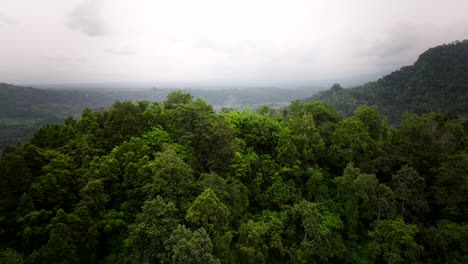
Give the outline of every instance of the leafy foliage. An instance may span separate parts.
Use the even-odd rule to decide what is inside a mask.
[[[468,121],[458,115],[434,113],[423,115],[405,114],[398,128],[390,128],[375,107],[359,106],[349,118],[342,117],[331,105],[321,102],[293,102],[286,112],[264,107],[259,110],[227,110],[217,114],[210,105],[183,92],[175,92],[163,103],[135,102],[116,102],[112,107],[95,111],[85,109],[79,121],[69,117],[63,124],[43,126],[27,144],[7,147],[0,158],[0,188],[2,192],[0,208],[0,261],[7,263],[361,263],[465,263],[468,258],[467,234],[468,148]],[[345,90],[336,85],[333,90],[337,94]]]
[[[336,84],[326,91],[320,92],[309,98],[305,101],[321,101],[330,103],[346,116],[350,116],[359,105],[375,105],[383,115],[387,117],[392,125],[397,125],[403,112],[412,112],[418,114],[433,112],[446,112],[466,116],[468,112],[468,73],[468,39],[432,48],[420,55],[418,60],[411,66],[404,67],[376,81],[349,89],[343,89]]]

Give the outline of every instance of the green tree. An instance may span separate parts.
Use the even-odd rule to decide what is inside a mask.
[[[270,112],[262,114],[262,112],[256,113],[247,109],[240,111],[233,110],[223,115],[232,125],[236,131],[235,135],[242,140],[245,145],[251,148],[258,154],[267,154],[274,155],[274,149],[278,142],[278,137],[277,133],[280,129],[280,123],[274,115],[266,114]]]
[[[386,262],[390,264],[395,263],[415,262],[420,254],[423,250],[423,247],[417,244],[414,238],[417,233],[417,227],[414,225],[406,224],[401,218],[394,220],[387,220],[377,221],[373,230],[369,232],[369,236],[372,240],[371,243],[371,247],[376,260],[381,258]]]
[[[430,257],[429,258],[438,263],[465,263],[468,259],[468,242],[466,238],[468,235],[468,224],[466,223],[460,224],[452,222],[448,220],[439,220],[435,226],[431,226],[425,231],[423,240],[425,246],[425,250]]]
[[[13,152],[14,153],[3,154],[0,160],[0,190],[2,194],[0,198],[0,211],[1,215],[6,216],[10,212],[16,208],[19,197],[29,189],[32,179],[31,171],[28,166],[21,153]]]
[[[212,171],[224,171],[228,166],[233,154],[239,149],[234,137],[234,130],[230,124],[224,119],[219,116],[215,115],[214,110],[201,99],[197,100],[188,104],[178,104],[175,108],[168,112],[171,117],[168,123],[169,130],[175,141],[190,148],[192,152],[190,164],[196,169],[207,172]]]
[[[203,193],[198,196],[187,211],[186,220],[196,226],[201,227],[208,231],[208,234],[215,235],[220,235],[227,228],[229,212],[228,208],[220,201],[212,189],[208,187]]]
[[[301,246],[304,253],[310,260],[315,262],[320,261],[326,261],[332,257],[336,257],[341,258],[344,250],[344,246],[341,236],[338,231],[343,229],[343,224],[338,215],[324,210],[320,210],[319,205],[305,201],[295,204],[293,211],[300,217],[301,225],[304,231],[301,243]]]
[[[440,163],[441,157],[443,153],[434,133],[433,132],[433,122],[425,117],[420,117],[415,114],[411,114],[407,113],[402,116],[403,119],[398,128],[393,135],[393,144],[402,160],[407,162],[408,166],[412,167],[422,175],[424,175],[427,181],[432,181],[433,175],[430,168],[437,167]]]
[[[393,177],[392,182],[395,198],[400,201],[401,205],[400,215],[402,216],[405,215],[405,206],[409,206],[412,210],[412,215],[416,215],[427,210],[428,205],[424,194],[425,186],[425,182],[424,178],[419,175],[417,171],[412,168],[408,166],[403,166]]]
[[[49,163],[42,168],[43,175],[36,177],[31,185],[31,191],[30,189],[31,196],[39,207],[49,209],[62,208],[70,210],[77,199],[76,192],[77,183],[74,178],[71,171],[73,170],[73,162],[70,157],[62,154],[57,154],[57,156],[51,159]]]
[[[159,195],[165,199],[176,202],[177,207],[184,209],[188,207],[191,196],[195,187],[194,182],[193,169],[186,163],[182,159],[171,145],[166,145],[163,152],[155,153],[155,158],[151,165],[153,176],[153,182],[145,186],[145,189],[151,197],[155,197]]]
[[[378,148],[375,140],[370,137],[367,127],[365,126],[363,122],[355,118],[349,118],[342,121],[332,135],[332,144],[329,149],[330,157],[340,167],[341,167],[350,162],[355,162],[359,167],[370,161],[375,154]]]
[[[379,140],[386,137],[387,131],[387,127],[384,119],[379,113],[376,106],[372,106],[360,105],[355,109],[354,113],[354,117],[358,119],[362,122],[367,126],[369,134],[374,140]]]
[[[165,202],[159,195],[156,198],[145,202],[142,208],[142,212],[137,215],[134,223],[128,226],[129,230],[129,235],[125,243],[127,249],[129,253],[129,257],[132,263],[159,263],[159,254],[164,251],[164,246],[163,242],[169,239],[172,231],[176,228],[179,221],[177,218],[178,210],[172,202]]]
[[[267,233],[268,229],[267,225],[262,222],[256,222],[249,220],[240,226],[239,231],[239,241],[237,246],[239,247],[239,255],[241,263],[265,263],[268,258],[268,248],[267,243],[265,240],[265,234]]]
[[[468,211],[466,206],[468,202],[467,194],[468,192],[468,179],[467,175],[468,169],[468,154],[465,152],[459,152],[459,153],[452,155],[445,161],[441,165],[437,171],[435,182],[432,188],[432,192],[434,196],[436,204],[441,207],[441,213],[443,217],[453,221],[466,221],[468,215]]]
[[[285,182],[279,174],[280,173],[276,173],[272,178],[272,185],[267,188],[258,198],[267,208],[274,209],[280,208],[282,204],[283,205],[294,200],[295,196],[295,191],[294,187]]]
[[[122,143],[123,141],[128,140],[132,137],[138,136],[147,131],[152,127],[146,122],[143,114],[148,106],[146,103],[140,102],[136,105],[131,102],[121,102],[117,100],[111,107],[99,113],[102,117],[101,123],[102,129],[99,130],[98,137],[105,140],[104,146],[107,150],[111,150],[114,147]]]
[[[50,237],[46,245],[41,248],[39,252],[42,263],[50,263],[54,264],[65,263],[80,263],[80,255],[78,244],[80,241],[81,220],[75,214],[67,214],[61,209],[59,209],[55,217],[51,220],[51,224],[46,228],[50,229]],[[89,256],[81,256],[85,259]]]
[[[165,250],[161,258],[161,263],[172,263],[176,264],[180,263],[195,264],[212,264],[221,263],[212,255],[213,247],[210,238],[203,228],[197,230],[193,232],[182,225],[179,225],[172,233],[169,239],[165,241]]]
[[[193,96],[188,93],[178,90],[176,91],[172,92],[167,95],[167,100],[163,103],[165,108],[168,109],[173,109],[177,107],[178,105],[183,104],[188,104],[193,101]]]
[[[306,172],[306,176],[308,176],[307,183],[306,181],[304,192],[304,196],[307,200],[312,202],[324,200],[329,197],[329,192],[328,183],[325,178],[321,170],[309,168]]]
[[[5,264],[24,264],[23,255],[11,248],[6,248],[0,252],[0,263]]]

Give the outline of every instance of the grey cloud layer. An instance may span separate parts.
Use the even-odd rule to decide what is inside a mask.
[[[294,0],[282,1],[260,0],[139,0],[135,1],[125,0],[0,0],[0,37],[1,41],[0,61],[9,67],[0,69],[0,82],[24,83],[43,82],[95,82],[118,81],[209,82],[268,85],[300,83],[320,83],[326,85],[336,82],[357,84],[368,81],[406,65],[412,64],[422,52],[431,47],[468,38],[468,0],[411,0],[376,1],[368,0]]]
[[[9,16],[1,12],[0,13],[0,25],[13,25],[17,23],[17,21]]]
[[[119,49],[105,49],[104,52],[108,54],[120,56],[131,56],[136,55],[136,52],[128,49],[129,48],[123,48]]]
[[[102,9],[101,6],[101,1],[95,0],[86,0],[75,8],[69,15],[67,23],[67,26],[72,30],[80,32],[91,37],[109,35],[110,31],[103,18],[101,14]]]

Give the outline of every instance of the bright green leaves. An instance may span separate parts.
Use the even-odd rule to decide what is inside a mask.
[[[173,109],[182,104],[188,104],[193,101],[193,96],[188,93],[187,93],[180,90],[169,93],[167,96],[167,100],[163,102],[166,109]]]
[[[278,138],[277,133],[280,129],[280,123],[275,116],[270,115],[268,109],[263,108],[266,114],[257,113],[247,109],[240,111],[230,111],[226,114],[222,114],[233,126],[236,132],[236,136],[242,140],[246,147],[252,148],[258,154],[271,154],[278,142]]]
[[[143,141],[153,150],[158,151],[162,150],[162,146],[165,144],[169,144],[173,142],[172,141],[170,137],[170,134],[161,128],[159,127],[153,127],[151,131],[148,132],[142,136]]]
[[[331,157],[342,167],[349,162],[355,162],[359,165],[361,163],[368,162],[373,153],[377,149],[376,142],[370,136],[367,128],[361,120],[350,118],[342,121],[333,134],[333,144],[329,149]]]
[[[417,244],[414,239],[417,232],[417,227],[414,225],[406,224],[401,218],[394,220],[387,220],[377,221],[374,230],[368,233],[371,239],[372,239],[371,246],[373,253],[377,260],[381,259],[389,264],[398,263],[406,263],[410,262],[414,263],[419,255],[423,251],[423,247]]]
[[[375,140],[379,140],[386,137],[387,133],[387,126],[385,122],[383,117],[381,116],[377,110],[377,107],[372,106],[361,105],[355,109],[354,113],[354,117],[361,121],[367,127],[369,135]]]
[[[328,104],[315,102],[303,103],[296,100],[280,117],[272,108],[262,107],[258,112],[226,110],[220,115],[201,99],[193,100],[191,95],[179,91],[169,95],[165,103],[135,102],[116,102],[111,108],[97,111],[85,110],[79,122],[68,118],[64,124],[45,127],[36,134],[35,140],[41,147],[30,145],[11,147],[5,150],[0,161],[1,213],[0,217],[2,245],[0,259],[10,262],[47,263],[347,263],[447,262],[462,263],[467,261],[466,217],[468,121],[449,114],[434,114],[425,116],[407,115],[401,126],[387,135],[386,123],[374,107],[360,106],[352,117],[344,119]],[[427,249],[421,256],[421,244]],[[338,86],[334,94],[342,93]]]
[[[319,157],[325,153],[325,143],[322,139],[316,128],[313,114],[309,113],[292,115],[287,120],[282,130],[278,134],[279,140],[277,148],[277,161],[287,167],[299,166],[302,167],[309,167],[316,166],[320,159]]]
[[[150,196],[155,197],[160,194],[164,198],[175,202],[179,206],[186,207],[194,188],[194,180],[192,168],[181,159],[173,148],[168,144],[166,148],[163,152],[156,153],[154,161],[151,163],[151,167],[153,175],[153,182],[145,186],[146,189]]]
[[[188,222],[193,224],[198,227],[202,227],[207,230],[209,234],[215,235],[219,235],[227,229],[228,219],[229,215],[229,211],[227,207],[222,203],[220,201],[212,189],[208,188],[203,193],[198,196],[188,210],[185,218]]]

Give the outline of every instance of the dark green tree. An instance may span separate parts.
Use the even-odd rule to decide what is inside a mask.
[[[124,243],[129,254],[129,258],[132,263],[159,263],[160,260],[159,255],[164,249],[164,243],[170,236],[172,231],[176,228],[179,221],[177,217],[178,211],[174,204],[171,202],[165,202],[159,195],[156,198],[145,202],[142,208],[142,212],[137,215],[134,223],[128,226],[129,230],[129,236]]]
[[[423,251],[423,247],[416,243],[414,236],[417,234],[417,227],[414,225],[406,224],[401,218],[394,220],[387,220],[377,221],[374,229],[368,233],[372,240],[371,245],[375,259],[376,260],[382,260],[389,264],[396,263],[415,262],[417,258]]]
[[[208,187],[203,193],[198,196],[189,208],[187,212],[186,219],[189,223],[193,223],[197,227],[202,227],[207,230],[209,235],[217,236],[221,235],[227,228],[229,213],[228,209],[218,198],[212,189]]]
[[[205,230],[202,228],[192,232],[191,230],[180,224],[172,233],[169,239],[165,241],[165,250],[161,258],[161,263],[171,263],[178,264],[176,263],[199,264],[210,264],[221,263],[212,254],[213,246],[209,237]]]

